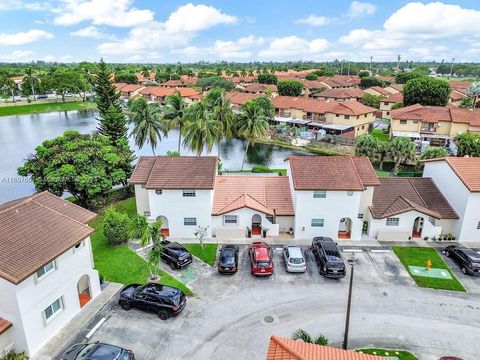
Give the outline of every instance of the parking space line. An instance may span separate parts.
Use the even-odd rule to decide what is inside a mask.
[[[392,251],[389,249],[371,249],[370,252],[373,253],[389,253]]]
[[[92,336],[100,327],[106,320],[106,319],[104,316],[90,331],[85,337],[86,339],[90,339]]]
[[[342,252],[353,253],[360,253],[364,251],[362,249],[348,248],[344,248],[343,247]]]

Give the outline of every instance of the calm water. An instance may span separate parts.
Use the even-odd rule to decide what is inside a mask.
[[[32,194],[35,190],[33,184],[26,178],[17,176],[17,168],[22,165],[26,157],[33,152],[36,146],[40,145],[42,141],[61,135],[65,130],[76,129],[83,133],[91,132],[97,128],[96,112],[74,111],[66,111],[27,115],[0,117],[0,203]],[[255,163],[277,168],[285,168],[284,159],[293,153],[292,151],[274,146],[259,144],[249,148],[245,168],[250,168]],[[220,155],[223,165],[223,169],[233,170],[240,169],[246,143],[241,140],[234,140],[220,144]],[[178,131],[173,130],[158,145],[156,151],[158,155],[164,154],[169,150],[177,150],[178,138]],[[147,144],[144,148],[138,149],[131,140],[131,146],[137,155],[152,155],[151,149]],[[212,151],[212,155],[218,155],[218,149],[216,146]],[[193,154],[184,149],[182,155]]]

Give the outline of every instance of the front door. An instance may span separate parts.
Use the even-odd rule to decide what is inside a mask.
[[[252,236],[256,236],[261,235],[262,230],[261,227],[261,217],[259,214],[255,214],[252,218]]]

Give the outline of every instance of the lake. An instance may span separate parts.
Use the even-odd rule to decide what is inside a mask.
[[[28,155],[34,152],[35,147],[41,144],[44,140],[53,138],[62,134],[65,130],[76,129],[83,133],[93,132],[99,123],[96,119],[98,113],[94,111],[65,111],[46,113],[0,117],[0,150],[2,155],[0,159],[0,204],[7,201],[32,194],[35,190],[32,182],[27,178],[17,176],[17,168],[21,166]],[[266,165],[273,168],[285,168],[284,159],[294,153],[302,153],[271,145],[257,144],[249,148],[245,165],[245,169],[249,169],[254,164]],[[220,146],[220,157],[222,161],[224,170],[236,170],[240,169],[246,144],[244,140],[234,139],[234,140],[222,142]],[[177,150],[178,138],[178,130],[172,130],[167,137],[163,137],[156,149],[156,154],[161,155],[170,150]],[[130,144],[137,156],[144,155],[152,155],[151,149],[148,144],[141,149],[137,148],[131,138]],[[181,155],[195,155],[184,148]],[[210,155],[218,155],[218,147],[215,146]]]

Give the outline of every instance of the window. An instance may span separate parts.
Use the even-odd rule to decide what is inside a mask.
[[[362,130],[365,129],[365,125],[362,125]]]
[[[150,211],[144,211],[144,216],[148,217],[152,216],[151,215]]]
[[[350,119],[350,116],[349,115],[345,115],[344,118],[346,119]]]
[[[36,276],[38,280],[39,280],[45,277],[56,269],[56,266],[54,261],[52,261],[44,266],[36,272]]]
[[[76,252],[84,246],[84,241],[79,242],[78,244],[74,245],[73,250],[74,254]]]
[[[414,125],[415,124],[418,124],[418,120],[413,120]]]
[[[364,215],[365,214],[358,214],[357,217],[359,219],[363,219]]]
[[[367,114],[364,114],[365,119],[367,116]]]
[[[237,225],[238,223],[238,216],[236,215],[224,215],[224,224],[227,225]]]
[[[183,197],[195,197],[196,195],[195,190],[183,190]]]
[[[336,117],[339,117],[341,115],[337,114],[336,113]]]
[[[404,125],[407,124],[407,120],[400,120],[400,124]]]
[[[62,297],[61,297],[56,300],[43,311],[44,318],[48,321],[52,319],[53,317],[64,309],[64,306]]]
[[[347,196],[352,196],[353,195],[353,191],[347,191]]]
[[[274,222],[274,217],[270,215],[266,215],[266,219],[273,224]]]
[[[311,222],[311,227],[323,227],[324,225],[324,219],[312,219]]]
[[[143,189],[145,189],[145,184],[142,184],[141,187]]]
[[[324,190],[315,190],[313,193],[313,198],[326,198],[326,191]]]
[[[160,195],[162,195],[163,191],[164,190],[158,189],[156,189],[155,192],[155,194]]]
[[[477,230],[480,230],[480,220],[477,224]]]
[[[184,218],[184,226],[196,226],[197,224],[196,218],[194,217],[186,217],[188,218]]]
[[[390,113],[388,110],[386,113],[387,116],[391,114]]]
[[[393,218],[387,218],[386,221],[386,226],[398,226],[399,224],[399,218],[391,217]]]

